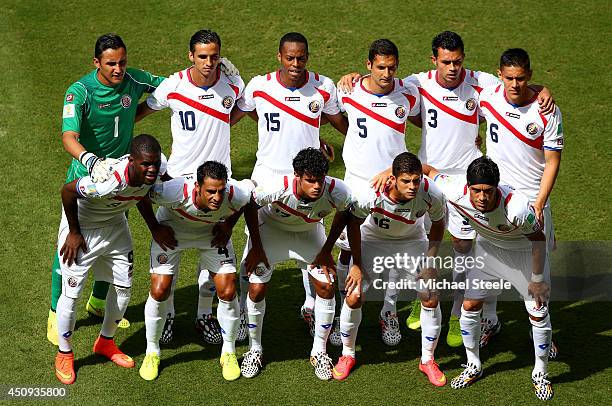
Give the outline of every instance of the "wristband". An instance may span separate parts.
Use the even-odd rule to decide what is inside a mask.
[[[98,158],[95,154],[85,151],[83,151],[79,156],[79,162],[83,164],[88,170],[90,172],[91,172],[91,168],[95,162],[99,159]]]
[[[544,280],[544,275],[542,274],[536,274],[532,273],[531,278],[531,282],[538,283],[543,282]]]

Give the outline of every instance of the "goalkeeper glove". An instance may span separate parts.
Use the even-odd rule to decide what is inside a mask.
[[[229,59],[223,57],[221,58],[220,59],[220,70],[228,76],[238,76],[239,74],[239,70],[233,65]]]
[[[113,172],[113,166],[120,160],[109,158],[98,158],[95,154],[85,151],[80,155],[79,160],[86,168],[93,182],[98,183],[104,182],[109,179]]]

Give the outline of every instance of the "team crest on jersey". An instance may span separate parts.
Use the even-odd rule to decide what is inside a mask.
[[[309,110],[313,113],[317,113],[321,108],[321,103],[318,101],[311,101],[308,106]]]
[[[465,106],[467,110],[472,111],[475,109],[477,104],[475,99],[471,98],[466,101]]]
[[[266,273],[268,269],[264,266],[262,265],[260,265],[255,268],[254,272],[256,276],[262,276]]]
[[[535,123],[531,122],[533,123],[529,123],[526,127],[526,131],[531,135],[534,135],[538,133],[539,129],[539,126]]]
[[[330,214],[332,212],[329,210],[324,210],[319,212],[318,211],[317,215],[320,219],[321,218],[325,217]]]
[[[74,95],[72,94],[67,94],[66,98],[66,102],[72,102],[74,99]]]
[[[132,100],[130,96],[126,94],[121,97],[121,105],[125,108],[129,108],[131,104]]]
[[[399,118],[401,119],[405,117],[406,113],[406,108],[403,106],[398,106],[395,110],[395,115]]]
[[[230,109],[232,106],[234,102],[233,98],[229,96],[225,96],[222,101],[222,105],[227,109]]]
[[[68,285],[73,288],[77,286],[78,282],[76,278],[72,276],[68,278]]]
[[[425,214],[426,210],[424,208],[423,210],[419,210],[416,214],[416,217],[419,218],[423,216]]]
[[[507,232],[511,230],[511,227],[509,225],[505,224],[501,224],[497,227],[500,231],[505,232]]]
[[[168,255],[164,253],[162,253],[157,256],[157,262],[162,265],[167,263],[168,261]]]

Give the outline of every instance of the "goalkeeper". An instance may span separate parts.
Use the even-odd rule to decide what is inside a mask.
[[[69,166],[65,182],[69,183],[77,178],[90,175],[94,182],[102,182],[112,175],[111,168],[116,158],[129,154],[138,102],[143,93],[150,93],[162,82],[163,78],[138,69],[127,68],[127,52],[125,44],[117,34],[104,34],[96,40],[93,62],[96,68],[70,86],[66,92],[63,105],[62,142],[65,150],[74,158]],[[47,339],[56,345],[58,340],[55,309],[62,289],[60,263],[56,252],[52,267],[52,294],[47,329]],[[86,306],[88,312],[102,317],[105,306],[105,301],[109,286],[108,282],[96,281]],[[124,319],[119,323],[120,327],[129,327],[129,322]]]

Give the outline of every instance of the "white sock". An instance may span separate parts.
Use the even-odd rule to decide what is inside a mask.
[[[146,333],[146,340],[147,344],[146,353],[155,353],[160,354],[160,350],[159,341],[162,334],[165,321],[166,308],[168,300],[160,302],[152,298],[150,294],[149,295],[145,305],[144,314]]]
[[[381,312],[382,317],[388,311],[392,313],[397,313],[397,308],[396,306],[398,294],[398,290],[396,287],[400,279],[400,276],[398,270],[394,268],[389,271],[388,283],[389,282],[385,291],[385,295]]]
[[[532,376],[540,372],[547,373],[548,358],[552,339],[552,327],[550,317],[548,313],[544,320],[540,321],[535,321],[530,318],[530,321],[532,325],[533,341],[535,356],[535,364],[532,372]]]
[[[249,286],[249,278],[246,271],[245,263],[243,260],[240,264],[239,284],[240,288],[240,299],[239,301],[240,309],[246,309],[247,305],[247,301]]]
[[[454,259],[455,263],[461,263],[462,268],[460,273],[453,268],[452,277],[453,282],[464,282],[467,273],[473,266],[466,266],[466,257],[473,257],[474,252],[473,248],[466,254],[461,253],[454,249]],[[455,316],[460,317],[462,313],[461,312],[462,304],[464,296],[464,289],[458,289],[454,291],[453,298],[453,306],[451,310],[451,315]],[[470,259],[468,265],[471,265],[471,261]]]
[[[249,345],[250,349],[262,350],[262,346],[261,342],[264,316],[265,316],[266,304],[265,298],[259,302],[253,302],[247,294],[246,302],[248,314]]]
[[[493,325],[497,324],[498,318],[496,311],[497,303],[497,296],[495,295],[486,297],[482,308],[482,318],[487,320]]]
[[[460,327],[462,331],[462,337],[464,345],[466,349],[467,358],[467,362],[474,364],[479,368],[481,368],[481,362],[479,356],[480,327],[481,315],[481,311],[466,311],[462,306],[460,322]]]
[[[359,326],[362,319],[362,311],[361,307],[354,309],[350,308],[344,301],[340,315],[340,326],[341,338],[343,346],[342,353],[343,356],[347,355],[355,357],[355,345]]]
[[[422,349],[421,362],[425,363],[434,358],[434,353],[438,340],[441,329],[441,314],[440,305],[438,304],[436,308],[429,308],[421,305],[420,319],[422,332],[421,333]]]
[[[335,312],[335,297],[328,299],[321,298],[317,294],[315,305],[315,334],[313,340],[313,344],[311,352],[311,356],[321,352],[326,353],[326,345],[333,323]]]
[[[230,302],[219,299],[217,310],[217,318],[221,328],[221,332],[223,339],[222,353],[228,352],[235,353],[235,342],[237,331],[239,324],[239,306],[237,296]]]
[[[76,313],[77,299],[69,298],[62,293],[58,301],[56,311],[58,335],[58,346],[60,351],[64,352],[68,352],[72,351],[72,334],[73,334],[76,322]]]
[[[121,287],[111,284],[107,295],[105,309],[104,317],[101,328],[100,335],[109,338],[114,337],[116,331],[119,323],[121,321],[128,306],[131,295],[131,288],[127,288]]]
[[[208,270],[200,270],[198,277],[199,294],[198,301],[197,318],[202,317],[203,314],[207,315],[212,313],[212,305],[214,297],[216,291],[215,286],[210,273]]]

